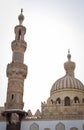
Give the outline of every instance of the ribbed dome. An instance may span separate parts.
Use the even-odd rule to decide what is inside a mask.
[[[55,92],[56,90],[63,89],[67,88],[76,89],[84,90],[84,86],[81,81],[75,78],[74,75],[75,63],[70,60],[71,59],[71,55],[69,54],[66,56],[68,57],[68,61],[64,63],[64,68],[66,72],[66,75],[63,77],[57,80],[53,85],[51,89],[51,94]]]
[[[82,82],[75,78],[69,75],[65,75],[65,76],[57,80],[53,85],[51,89],[51,93],[52,93],[57,90],[62,89],[68,88],[79,89],[84,90],[84,86],[83,86]]]

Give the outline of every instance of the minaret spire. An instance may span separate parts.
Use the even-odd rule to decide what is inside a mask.
[[[24,19],[23,10],[24,9],[21,9],[21,13],[18,17],[19,23],[21,26]]]
[[[21,15],[23,12],[23,8],[21,8]]]
[[[68,54],[70,54],[70,49],[68,49]]]

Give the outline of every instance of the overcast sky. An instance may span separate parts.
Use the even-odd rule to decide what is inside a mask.
[[[21,8],[23,8],[23,13],[25,17],[25,19],[23,23],[24,26],[26,26],[27,30],[25,37],[25,41],[27,42],[27,49],[25,53],[25,57],[24,62],[28,67],[28,73],[27,77],[25,81],[24,92],[24,102],[25,104],[24,109],[27,111],[29,108],[34,113],[36,110],[41,108],[41,101],[46,101],[47,99],[50,95],[50,90],[54,82],[58,79],[65,75],[65,71],[63,67],[64,62],[67,61],[67,57],[68,49],[70,49],[70,52],[72,56],[72,61],[76,62],[75,77],[82,81],[84,84],[84,28],[84,0],[10,0],[4,1],[6,0],[0,0],[0,105],[3,106],[6,100],[6,98],[7,84],[8,80],[6,76],[6,70],[7,64],[11,62],[12,61],[12,57],[11,42],[15,39],[14,28],[15,26],[19,24],[18,20],[18,16],[20,13]]]

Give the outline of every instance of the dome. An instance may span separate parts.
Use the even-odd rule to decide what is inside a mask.
[[[71,56],[68,52],[67,58],[68,56],[68,61],[64,63],[64,68],[66,72],[66,75],[56,81],[53,85],[51,89],[51,94],[53,94],[56,90],[65,89],[69,89],[67,88],[72,89],[79,89],[84,91],[84,86],[82,82],[74,77],[74,75],[75,63],[71,61]]]
[[[57,80],[53,85],[51,89],[51,93],[52,93],[57,90],[62,89],[66,89],[67,88],[72,89],[70,88],[75,89],[79,89],[84,90],[84,87],[81,81],[69,75],[65,75],[65,76]]]

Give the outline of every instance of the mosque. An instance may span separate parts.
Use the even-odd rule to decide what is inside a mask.
[[[0,107],[0,130],[84,130],[84,86],[82,82],[79,79],[75,78],[74,71],[76,66],[75,62],[71,61],[71,55],[69,50],[67,56],[67,61],[64,63],[65,75],[54,82],[52,86],[50,91],[50,95],[46,101],[45,102],[41,102],[41,111],[38,109],[34,115],[32,114],[31,110],[27,110],[29,111],[27,112],[23,110],[24,105],[23,98],[24,85],[24,81],[26,78],[28,71],[28,67],[24,63],[24,54],[27,48],[27,44],[25,41],[24,36],[26,32],[26,28],[27,27],[23,26],[23,22],[24,18],[23,12],[21,9],[21,13],[18,17],[19,23],[19,25],[15,26],[14,30],[15,34],[15,40],[11,42],[12,54],[12,60],[7,66],[6,74],[8,78],[7,96],[6,101],[4,105],[4,107]]]

